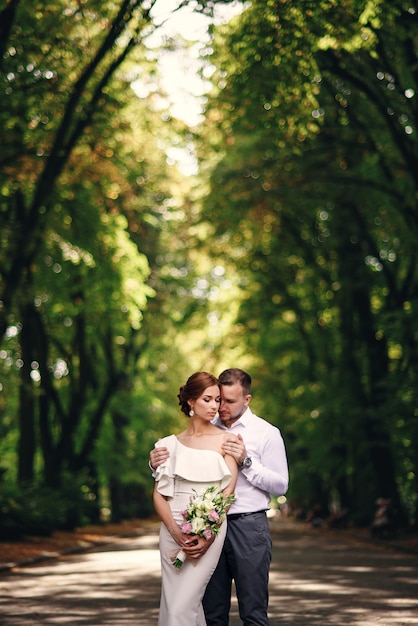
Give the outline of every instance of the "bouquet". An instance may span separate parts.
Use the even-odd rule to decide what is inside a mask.
[[[195,495],[190,496],[190,502],[188,508],[182,512],[183,521],[181,527],[182,533],[204,537],[208,540],[218,533],[223,522],[226,516],[226,511],[235,498],[234,494],[225,497],[221,492],[215,493],[215,485],[204,490],[198,495],[194,489]],[[187,556],[182,549],[177,554],[173,562],[174,567],[180,569]]]

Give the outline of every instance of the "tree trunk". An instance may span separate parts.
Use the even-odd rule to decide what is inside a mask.
[[[22,327],[21,336],[21,354],[23,364],[20,371],[19,410],[18,408],[19,422],[18,465],[18,479],[19,483],[32,481],[34,477],[35,435],[35,407],[33,381],[31,375],[33,356],[33,345],[34,331],[30,305],[24,305],[21,310]]]

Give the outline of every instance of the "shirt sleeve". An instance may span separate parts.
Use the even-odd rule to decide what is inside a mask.
[[[156,472],[151,465],[151,463],[149,460],[148,464],[149,468],[151,471],[152,478],[156,479]]]
[[[259,455],[252,457],[252,464],[250,468],[240,470],[252,485],[272,495],[277,496],[283,495],[287,492],[289,481],[288,465],[284,442],[279,429],[273,428],[264,439],[264,444]]]

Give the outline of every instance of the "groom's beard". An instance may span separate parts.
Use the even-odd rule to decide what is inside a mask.
[[[247,406],[245,406],[241,412],[238,415],[232,416],[226,419],[224,419],[220,416],[219,416],[222,422],[223,423],[225,424],[237,420],[243,415],[247,408]]]

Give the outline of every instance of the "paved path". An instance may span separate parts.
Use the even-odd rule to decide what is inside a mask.
[[[280,522],[272,522],[274,551],[271,575],[270,626],[389,626],[418,625],[418,555],[399,552],[352,540],[343,535],[325,533]],[[83,626],[155,626],[157,622],[160,581],[160,571],[157,537],[151,533],[134,539],[124,539],[110,546],[98,548],[88,553],[70,556],[0,574],[0,626],[60,625]],[[230,626],[240,626],[234,599]]]

